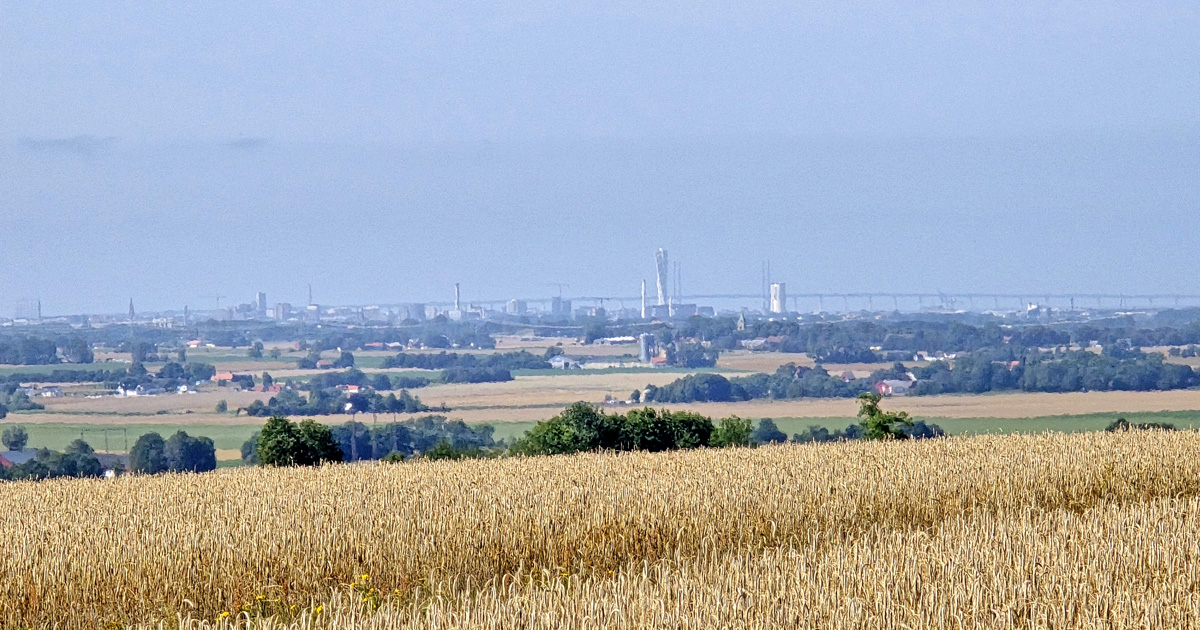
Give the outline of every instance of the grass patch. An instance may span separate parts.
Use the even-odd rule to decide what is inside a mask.
[[[213,439],[216,449],[239,449],[250,436],[261,427],[262,423],[243,425],[204,425],[129,423],[102,425],[92,424],[39,423],[23,425],[29,434],[28,447],[62,450],[73,440],[82,438],[97,450],[104,450],[106,435],[110,452],[125,452],[127,436],[130,448],[137,438],[146,433],[156,432],[166,438],[182,429],[192,436],[204,436]],[[4,424],[20,424],[11,415]]]
[[[21,365],[6,365],[0,366],[0,376],[6,376],[17,373],[26,374],[47,374],[56,370],[73,371],[124,371],[129,365],[125,363],[109,362],[100,362],[102,363],[84,364]]]

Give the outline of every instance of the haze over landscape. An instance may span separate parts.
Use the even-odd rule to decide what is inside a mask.
[[[552,282],[569,282],[572,295],[632,295],[653,273],[651,250],[665,246],[682,265],[685,292],[756,292],[764,258],[793,291],[1015,291],[1200,293],[1194,237],[1200,230],[1200,15],[1194,3],[1018,3],[995,7],[938,2],[915,9],[904,2],[794,9],[788,4],[678,4],[502,3],[485,7],[298,3],[190,8],[80,2],[55,7],[11,3],[0,9],[0,233],[0,311],[10,315],[16,301],[41,298],[48,313],[123,312],[131,296],[143,310],[209,306],[206,294],[250,296],[257,290],[301,304],[310,282],[324,304],[449,300],[452,282],[462,281],[464,300],[547,296]]]
[[[630,630],[822,628],[1197,628],[1200,623],[1200,57],[1198,2],[611,2],[530,0],[481,3],[245,0],[183,3],[0,2],[0,628],[167,630]]]

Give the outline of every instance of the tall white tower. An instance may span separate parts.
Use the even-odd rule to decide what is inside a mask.
[[[646,289],[646,281],[643,279],[641,283],[641,319],[647,319]]]
[[[668,275],[669,271],[667,250],[661,248],[656,251],[657,289],[657,305],[662,306],[667,304],[668,290]]]
[[[786,304],[786,290],[785,283],[771,283],[769,286],[769,309],[771,313],[780,314],[787,311]]]

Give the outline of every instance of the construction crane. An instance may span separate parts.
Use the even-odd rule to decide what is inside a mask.
[[[542,283],[542,286],[552,286],[557,288],[558,292],[558,297],[562,298],[562,289],[565,287],[569,288],[571,286],[567,283],[555,282],[550,282],[546,283]]]
[[[581,297],[577,299],[582,300],[598,302],[600,308],[604,308],[604,304],[606,300],[620,300],[620,298],[614,297],[593,297],[590,296],[586,297]]]

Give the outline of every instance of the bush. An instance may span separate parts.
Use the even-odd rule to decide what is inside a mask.
[[[251,465],[256,465],[260,464],[257,448],[261,432],[257,431],[241,446],[241,458],[244,464]]]
[[[446,383],[470,383],[503,382],[512,381],[513,377],[508,369],[502,368],[468,368],[457,367],[444,370],[441,379]]]
[[[1173,431],[1177,429],[1172,423],[1161,422],[1130,423],[1124,418],[1120,418],[1109,424],[1105,430],[1109,432],[1136,430],[1154,430]]]
[[[751,436],[752,443],[757,444],[781,443],[787,441],[787,436],[784,432],[780,431],[774,421],[769,418],[764,418],[759,422],[757,427]]]
[[[750,420],[744,420],[736,416],[732,416],[719,421],[710,439],[710,445],[714,447],[742,447],[750,445],[753,428]]]
[[[482,450],[477,449],[471,449],[457,448],[448,441],[444,440],[436,445],[425,454],[426,459],[431,461],[446,460],[456,460],[476,458],[483,456]]]
[[[0,439],[8,450],[19,451],[24,449],[28,441],[28,434],[26,430],[23,426],[18,425],[5,428]]]

